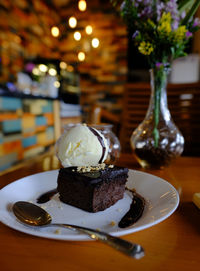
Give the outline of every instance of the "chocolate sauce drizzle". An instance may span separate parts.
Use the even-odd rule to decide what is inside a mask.
[[[51,190],[41,195],[37,198],[37,203],[41,204],[44,203],[45,203],[51,200],[52,197],[58,192],[57,189],[52,189],[54,190]]]
[[[97,137],[102,147],[102,155],[99,161],[99,163],[102,163],[103,162],[104,154],[105,156],[106,147],[104,143],[103,139],[95,129],[91,127],[88,127],[93,134]]]
[[[118,227],[123,228],[129,227],[130,226],[137,222],[142,215],[144,210],[145,204],[145,199],[137,193],[134,191],[127,189],[129,191],[133,194],[133,199],[131,204],[130,207],[129,211],[124,215],[118,224]]]

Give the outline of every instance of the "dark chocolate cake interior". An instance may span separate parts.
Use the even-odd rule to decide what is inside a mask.
[[[128,170],[129,169],[115,166],[111,167],[106,165],[105,169],[97,170],[92,170],[88,172],[82,172],[77,170],[77,167],[61,168],[59,172],[58,179],[58,184],[57,189],[59,193],[60,199],[63,202],[74,206],[82,209],[89,212],[95,212],[102,211],[114,204],[123,197],[125,189],[125,184],[127,180],[128,174]]]

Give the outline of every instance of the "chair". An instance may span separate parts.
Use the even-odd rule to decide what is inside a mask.
[[[91,108],[88,122],[92,124],[97,124],[108,123],[113,125],[112,131],[118,136],[121,125],[120,118],[116,115],[113,113],[112,113],[98,105],[93,105]]]
[[[98,124],[102,123],[102,119],[104,119],[110,121],[110,122],[116,124],[114,123],[119,123],[119,118],[114,114],[108,111],[100,106],[96,105],[93,105],[91,109],[90,115],[89,122],[93,124]]]
[[[170,111],[175,122],[181,131],[185,139],[184,151],[183,155],[192,156],[200,156],[200,83],[194,83],[190,84],[168,84],[168,102]]]
[[[181,131],[185,139],[185,144],[184,151],[183,155],[192,156],[200,156],[200,83],[191,83],[189,84],[168,84],[167,91],[168,89],[168,105],[173,119],[176,124]],[[139,124],[144,118],[148,107],[150,95],[150,85],[146,83],[129,83],[125,85],[123,106],[123,110],[121,122],[121,127],[119,136],[122,148],[122,152],[131,152],[130,143],[130,136],[133,131]]]

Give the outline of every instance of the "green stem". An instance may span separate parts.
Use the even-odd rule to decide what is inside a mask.
[[[159,120],[160,102],[160,98],[161,96],[160,94],[160,90],[155,88],[157,87],[155,86],[154,103],[154,127],[153,131],[154,139],[154,145],[157,149],[158,146],[159,136],[158,126]]]
[[[161,97],[164,86],[165,88],[167,77],[167,71],[164,69],[166,68],[156,69],[155,67],[154,72],[154,109],[153,113],[154,119],[154,127],[153,131],[154,141],[154,147],[157,148],[158,146],[160,136],[158,127],[160,119],[160,109]]]

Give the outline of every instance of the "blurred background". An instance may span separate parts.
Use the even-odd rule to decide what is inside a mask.
[[[127,33],[126,27],[118,13],[108,0],[94,0],[90,1],[78,0],[2,0],[0,4],[0,171],[6,170],[20,161],[33,157],[48,150],[53,145],[67,124],[83,122],[92,123],[108,122],[113,124],[114,133],[119,137],[122,126],[122,115],[124,107],[124,95],[126,82],[149,82],[149,73],[145,62],[133,47],[130,33]],[[198,31],[188,49],[189,56],[176,61],[173,65],[170,79],[170,83],[195,83],[200,81],[199,57],[200,53],[200,35]],[[99,115],[100,111],[102,115],[100,119]]]

